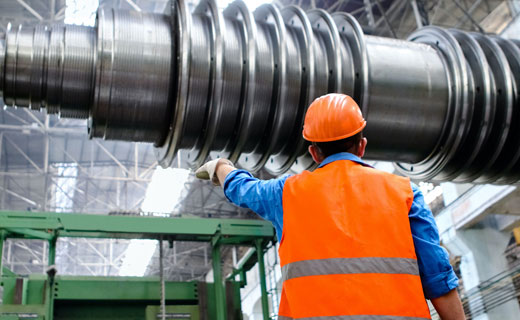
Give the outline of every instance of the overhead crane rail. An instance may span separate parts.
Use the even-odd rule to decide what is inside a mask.
[[[485,183],[515,183],[520,177],[520,42],[493,36],[429,26],[415,31],[406,41],[365,35],[359,24],[350,14],[339,12],[331,14],[319,9],[306,12],[294,5],[280,9],[272,4],[262,5],[253,12],[240,0],[219,11],[214,0],[203,0],[191,13],[184,0],[172,1],[170,15],[100,8],[95,27],[62,25],[27,27],[10,26],[0,47],[0,87],[6,104],[58,114],[62,117],[87,119],[90,138],[146,142],[154,144],[157,158],[162,166],[170,166],[178,151],[183,149],[190,166],[198,166],[210,156],[227,157],[245,169],[256,171],[264,168],[272,174],[280,174],[290,169],[300,171],[313,166],[312,159],[306,155],[306,143],[300,136],[306,108],[315,97],[331,92],[341,92],[351,95],[360,105],[368,123],[365,133],[369,140],[366,159],[394,161],[400,172],[417,179]]]

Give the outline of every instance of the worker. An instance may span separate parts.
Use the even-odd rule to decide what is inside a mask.
[[[294,319],[431,319],[426,299],[430,300],[442,319],[459,320],[465,318],[461,302],[457,292],[458,280],[449,262],[447,253],[440,245],[438,231],[432,213],[425,203],[421,190],[407,178],[380,171],[361,160],[368,142],[363,133],[366,123],[358,106],[352,98],[343,94],[329,94],[318,98],[308,107],[304,122],[303,137],[311,143],[308,150],[318,167],[314,172],[305,171],[296,175],[267,180],[258,180],[245,170],[239,170],[227,159],[211,160],[196,171],[197,178],[210,179],[217,185],[221,185],[227,198],[236,205],[249,208],[274,225],[278,239],[283,284],[278,320]]]

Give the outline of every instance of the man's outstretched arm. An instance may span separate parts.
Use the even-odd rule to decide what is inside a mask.
[[[278,238],[280,241],[283,225],[283,218],[282,199],[283,187],[288,175],[274,179],[266,180],[261,180],[256,178],[250,173],[244,170],[236,169],[230,161],[225,159],[216,159],[207,163],[196,171],[197,178],[211,180],[214,185],[219,185],[223,187],[224,193],[228,200],[238,206],[251,209],[261,217],[273,223],[277,233]]]

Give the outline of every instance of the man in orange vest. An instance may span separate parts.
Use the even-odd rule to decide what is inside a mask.
[[[449,262],[447,252],[440,246],[438,231],[432,213],[424,202],[422,193],[409,179],[377,170],[361,161],[368,141],[361,135],[366,123],[357,104],[349,96],[341,94],[329,94],[316,99],[308,108],[302,136],[311,143],[308,150],[319,167],[315,171],[265,181],[254,178],[249,172],[236,169],[230,161],[225,159],[212,160],[197,170],[197,177],[222,185],[229,200],[240,206],[250,208],[263,218],[273,222],[280,244],[279,252],[283,277],[283,285],[278,319],[353,320],[380,320],[431,319],[426,299],[430,299],[441,319],[465,320],[461,302],[456,289],[458,281]]]

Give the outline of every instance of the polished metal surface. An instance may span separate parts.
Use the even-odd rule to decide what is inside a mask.
[[[92,101],[95,53],[95,30],[87,27],[56,25],[51,27],[39,26],[32,28],[26,28],[21,25],[17,27],[9,25],[7,32],[3,63],[3,97],[6,105],[28,107],[34,110],[47,109],[48,113],[59,113],[62,117],[77,118],[87,118]]]
[[[399,171],[415,179],[486,183],[512,183],[520,179],[520,43],[497,37],[427,26],[413,33],[406,41],[364,35],[358,22],[347,13],[330,14],[322,10],[303,11],[295,5],[281,9],[271,4],[266,4],[251,12],[242,0],[233,1],[224,11],[219,11],[214,0],[203,0],[191,11],[183,0],[172,1],[170,16],[100,8],[95,28],[64,25],[8,28],[5,41],[0,39],[0,88],[7,105],[43,109],[63,117],[88,118],[90,137],[154,143],[157,158],[161,165],[170,166],[179,151],[190,166],[196,167],[208,158],[227,157],[245,169],[257,171],[263,168],[275,175],[290,170],[299,171],[314,167],[301,133],[306,108],[315,97],[331,92],[341,92],[351,95],[359,104],[368,122],[365,134],[369,140],[366,159],[395,161]]]
[[[168,16],[128,11],[116,11],[112,9],[105,9],[98,12],[96,32],[97,38],[95,44],[96,56],[94,89],[90,91],[92,98],[89,117],[89,137],[100,137],[105,139],[150,142],[159,145],[163,144],[169,125],[169,120],[172,111],[169,104],[172,54],[172,32]]]
[[[384,38],[367,36],[366,40],[368,59],[370,63],[369,74],[369,87],[364,99],[366,107],[364,111],[368,125],[365,132],[369,140],[369,145],[375,145],[379,148],[367,149],[367,157],[384,160],[390,158],[396,161],[415,163],[425,159],[436,146],[447,115],[450,93],[448,87],[448,81],[442,58],[431,46],[424,44]]]

